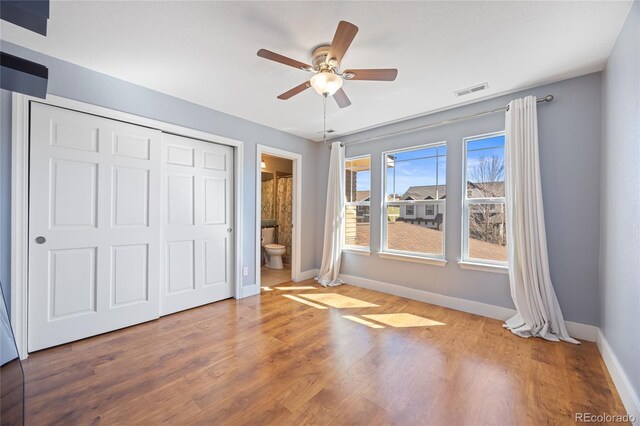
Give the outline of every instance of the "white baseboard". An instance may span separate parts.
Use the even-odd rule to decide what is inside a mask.
[[[241,286],[240,289],[241,289],[241,293],[239,298],[243,298],[253,296],[259,294],[260,294],[260,289],[258,285],[257,284],[254,284],[246,286]]]
[[[350,275],[340,275],[345,283],[410,299],[445,307],[465,312],[500,320],[503,321],[515,315],[515,310],[479,302],[406,287]],[[569,334],[576,338],[593,342],[596,341],[598,328],[594,326],[567,321],[565,322]]]
[[[309,270],[301,272],[300,273],[298,279],[294,281],[296,282],[303,281],[317,277],[319,273],[319,269],[311,269],[313,270]]]
[[[612,349],[609,345],[601,330],[598,328],[596,342],[605,364],[610,374],[628,414],[635,417],[634,425],[640,425],[640,398],[633,388],[628,377],[619,362]]]
[[[598,327],[592,325],[565,320],[565,325],[569,335],[575,338],[592,342],[597,342],[597,335],[599,331]]]

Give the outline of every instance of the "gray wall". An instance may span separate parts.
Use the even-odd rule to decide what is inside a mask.
[[[46,65],[49,69],[49,94],[55,95],[162,121],[243,141],[244,145],[244,190],[242,219],[244,228],[242,265],[249,268],[249,275],[242,280],[244,285],[255,284],[255,184],[256,144],[262,144],[302,154],[302,190],[303,194],[302,229],[313,229],[316,221],[315,209],[316,167],[315,157],[318,148],[315,143],[295,136],[139,86],[3,41],[1,45],[3,51]],[[315,234],[302,232],[302,248],[301,271],[315,269]],[[4,133],[5,121],[10,119],[10,108],[3,108],[1,117],[3,130],[1,143],[3,147],[10,144],[10,132]],[[0,215],[3,224],[9,210],[7,205],[2,204]],[[3,248],[7,238],[3,232],[2,237]],[[3,94],[2,105],[7,103]]]
[[[615,354],[635,390],[636,397],[640,396],[640,281],[640,54],[640,2],[636,2],[632,7],[625,24],[617,40],[602,76],[602,147],[601,192],[602,196],[601,213],[601,286],[600,293],[601,331]]]
[[[346,147],[347,156],[372,154],[371,257],[344,253],[342,273],[513,309],[507,276],[495,273],[463,270],[457,265],[461,251],[462,155],[462,141],[464,137],[504,130],[504,113],[497,114],[366,143]],[[551,275],[566,320],[597,325],[599,320],[598,287],[599,232],[600,213],[599,208],[600,74],[592,74],[427,116],[341,138],[346,142],[366,137],[505,106],[511,99],[531,94],[540,97],[552,93],[555,97],[554,102],[539,106],[539,131],[542,181]],[[443,267],[379,258],[376,253],[380,247],[380,215],[381,191],[381,153],[386,150],[434,142],[448,141],[447,173],[446,254],[449,263]],[[324,205],[328,167],[329,149],[325,147],[321,152],[318,163],[318,206]],[[317,223],[318,240],[316,244],[317,266],[321,264],[322,242],[322,223]]]

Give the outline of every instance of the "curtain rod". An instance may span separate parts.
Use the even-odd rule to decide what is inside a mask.
[[[350,142],[341,143],[341,146],[363,143],[395,135],[405,134],[424,129],[466,120],[509,110],[509,104],[507,106],[493,110],[481,112],[465,116],[449,119],[412,128],[366,138]],[[541,98],[537,98],[537,103],[545,103],[550,102],[554,99],[554,95],[547,95]],[[332,149],[330,145],[328,149]]]

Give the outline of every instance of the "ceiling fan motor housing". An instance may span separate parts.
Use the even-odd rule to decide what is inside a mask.
[[[327,57],[330,49],[330,45],[322,45],[314,48],[312,55],[313,59],[312,63],[313,67],[313,70],[317,72],[323,70],[323,69],[335,71],[337,68],[337,63],[334,64],[328,63],[328,59],[332,59]]]

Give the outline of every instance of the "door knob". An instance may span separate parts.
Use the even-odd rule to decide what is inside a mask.
[[[46,238],[42,236],[39,236],[35,238],[35,242],[38,244],[42,244],[46,242]]]
[[[227,228],[227,232],[230,233],[232,232],[232,228]]]

